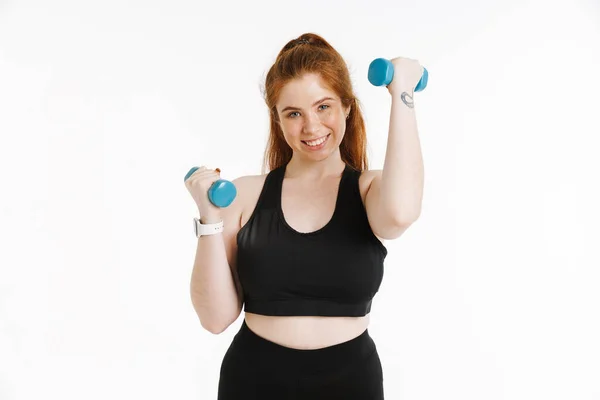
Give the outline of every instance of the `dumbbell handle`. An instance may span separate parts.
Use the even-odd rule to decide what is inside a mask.
[[[208,197],[212,204],[218,207],[223,208],[228,206],[232,203],[236,196],[237,192],[235,186],[232,182],[223,179],[219,179],[212,184],[208,191]],[[184,178],[184,182],[199,168],[193,166]]]
[[[393,81],[394,69],[393,64],[389,60],[382,58],[377,58],[371,62],[368,72],[368,81],[375,86],[387,86]],[[428,79],[428,72],[426,68],[424,68],[423,74],[420,80],[414,90],[416,92],[424,90],[427,85]]]

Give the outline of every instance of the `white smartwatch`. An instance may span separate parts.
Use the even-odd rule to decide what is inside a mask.
[[[223,231],[223,221],[221,220],[220,222],[211,224],[202,224],[198,218],[194,218],[194,231],[197,238],[202,236],[211,235],[219,233]]]

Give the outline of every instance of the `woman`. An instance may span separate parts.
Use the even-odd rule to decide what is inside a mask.
[[[237,197],[228,208],[217,208],[208,201],[207,190],[219,177],[219,171],[200,167],[185,184],[199,207],[200,222],[216,230],[199,238],[191,284],[192,302],[204,328],[215,334],[221,333],[238,318],[243,305],[246,317],[221,363],[218,400],[259,399],[384,399],[383,372],[377,349],[367,330],[372,301],[382,281],[384,260],[387,254],[383,240],[397,238],[419,217],[422,197],[423,171],[412,96],[423,70],[417,61],[403,58],[394,59],[395,76],[388,89],[392,96],[390,128],[383,170],[368,170],[365,127],[346,64],[338,52],[320,36],[308,33],[285,44],[266,77],[265,98],[270,117],[270,135],[264,159],[270,172],[236,179]]]

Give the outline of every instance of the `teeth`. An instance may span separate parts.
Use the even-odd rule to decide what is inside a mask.
[[[310,146],[316,146],[321,144],[326,140],[328,136],[325,137],[314,141],[307,142],[309,141],[306,141],[304,142]]]

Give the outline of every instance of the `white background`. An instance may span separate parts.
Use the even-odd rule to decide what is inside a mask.
[[[224,180],[260,172],[268,125],[267,111],[260,93],[265,74],[285,42],[307,31],[322,35],[346,58],[367,122],[371,168],[382,168],[391,105],[388,91],[368,84],[367,69],[373,58],[402,56],[417,59],[430,71],[429,86],[414,96],[426,175],[422,217],[400,239],[390,242],[383,285],[374,302],[370,328],[379,350],[384,370],[386,399],[421,400],[457,399],[464,400],[600,400],[600,333],[599,178],[600,4],[597,0],[531,1],[430,0],[426,1],[222,1],[2,1],[0,7],[0,400],[75,399],[216,399],[220,362],[243,317],[220,336],[203,331],[190,302],[189,283],[197,242],[191,226],[197,209],[182,180],[194,164],[221,168]]]

